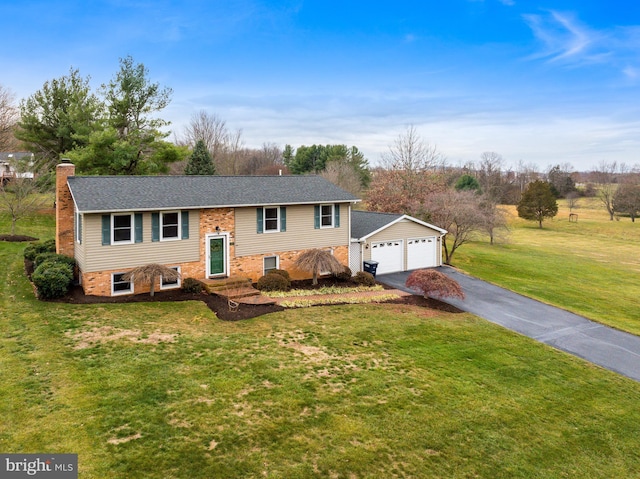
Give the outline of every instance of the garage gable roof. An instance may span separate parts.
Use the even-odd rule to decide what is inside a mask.
[[[357,240],[362,241],[387,228],[403,220],[408,220],[437,231],[443,235],[447,233],[447,231],[434,225],[430,224],[408,215],[374,212],[352,210],[351,215],[351,234],[352,238]]]

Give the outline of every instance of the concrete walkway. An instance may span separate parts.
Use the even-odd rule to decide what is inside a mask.
[[[503,289],[445,266],[438,269],[461,284],[466,296],[465,300],[447,298],[447,302],[463,310],[544,343],[636,380],[640,382],[640,337],[611,328],[589,320],[583,317]],[[409,272],[380,275],[375,279],[392,287],[412,291],[403,285]]]

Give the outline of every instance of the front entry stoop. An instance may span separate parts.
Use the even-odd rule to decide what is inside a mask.
[[[258,290],[253,287],[251,279],[244,277],[231,277],[222,279],[207,279],[203,281],[207,290],[211,294],[216,294],[225,297],[230,301],[242,304],[252,304],[256,305],[275,304],[276,300],[263,296]]]

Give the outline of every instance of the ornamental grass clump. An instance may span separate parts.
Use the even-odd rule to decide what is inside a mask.
[[[440,298],[451,297],[464,299],[465,295],[459,283],[440,272],[433,269],[422,269],[411,272],[405,283],[406,286],[422,293],[425,297],[435,297]]]

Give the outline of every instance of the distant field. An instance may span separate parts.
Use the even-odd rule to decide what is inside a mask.
[[[572,211],[578,215],[578,222],[570,222],[568,209],[565,202],[559,202],[560,210],[555,219],[544,221],[542,231],[536,223],[519,219],[514,207],[504,207],[509,212],[511,233],[507,243],[490,246],[485,240],[465,245],[454,256],[453,265],[473,275],[521,293],[575,312],[605,324],[640,335],[640,222],[632,223],[627,217],[613,222],[595,199],[581,199],[578,208]]]

